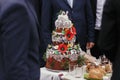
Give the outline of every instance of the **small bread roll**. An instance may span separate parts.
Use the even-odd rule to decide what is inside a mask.
[[[105,75],[106,73],[105,69],[101,66],[98,66],[97,69],[102,73]]]
[[[102,79],[104,75],[103,72],[102,74],[100,70],[96,68],[97,69],[91,69],[89,72],[89,78],[98,79]]]
[[[96,67],[96,65],[92,63],[88,63],[86,67],[86,71],[89,72],[91,68],[92,69],[95,69]]]

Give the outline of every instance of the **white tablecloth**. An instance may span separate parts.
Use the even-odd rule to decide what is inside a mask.
[[[85,80],[82,78],[76,78],[70,75],[68,75],[68,71],[53,71],[49,70],[44,67],[42,68],[41,69],[41,73],[40,80]]]
[[[68,71],[57,71],[49,70],[44,67],[39,69],[41,70],[40,80],[86,80],[82,77],[80,78],[76,78],[72,76],[69,74],[68,75]],[[110,77],[109,79],[103,78],[103,80],[110,80]],[[109,76],[111,75],[110,73]]]

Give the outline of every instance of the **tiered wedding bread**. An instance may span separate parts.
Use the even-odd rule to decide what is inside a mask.
[[[55,20],[55,25],[56,27],[54,31],[52,33],[52,41],[53,43],[48,45],[48,47],[46,51],[46,68],[54,70],[67,70],[69,66],[69,63],[72,63],[82,65],[84,62],[84,58],[81,54],[82,51],[79,45],[79,44],[74,43],[76,42],[76,30],[73,24],[69,18],[68,17],[68,13],[63,12],[59,15],[58,16],[58,17],[56,21]]]

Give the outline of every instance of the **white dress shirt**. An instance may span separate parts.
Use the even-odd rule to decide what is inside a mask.
[[[73,8],[73,0],[67,0],[69,5],[70,5],[71,8]]]
[[[100,30],[101,28],[102,15],[103,11],[104,4],[106,0],[97,0],[97,4],[96,15],[96,19],[95,28],[96,30]]]

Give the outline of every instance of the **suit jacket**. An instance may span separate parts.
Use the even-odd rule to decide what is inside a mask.
[[[85,49],[86,42],[93,42],[94,40],[94,23],[92,11],[91,7],[90,2],[89,0],[74,0],[73,4],[73,8],[71,8],[67,1],[68,0],[42,0],[42,7],[41,22],[41,28],[42,26],[41,31],[43,41],[44,39],[45,47],[49,44],[52,43],[51,38],[51,33],[54,28],[55,30],[55,26],[54,23],[57,18],[58,14],[60,11],[61,10],[70,12],[68,14],[69,17],[72,21],[77,31],[77,40],[81,45],[82,46],[83,44]]]
[[[96,19],[96,10],[97,4],[97,0],[90,0],[90,2],[91,4],[94,17],[94,22]]]
[[[40,20],[40,17],[41,17],[41,6],[42,4],[41,4],[41,0],[31,0],[32,1],[32,3],[33,4],[39,20]],[[39,21],[39,22],[41,22]]]
[[[40,73],[39,66],[39,40],[37,24],[37,17],[32,4],[31,4],[30,0],[0,0],[0,80],[39,80]]]
[[[120,0],[107,0],[105,4],[103,14],[102,25],[99,39],[99,43],[98,43],[101,49],[105,50],[106,52],[107,50],[109,55],[107,56],[112,60],[113,64],[113,75],[111,80],[120,80],[120,71],[118,71],[120,68],[120,9],[119,11],[120,5]]]
[[[40,34],[40,29],[43,27],[39,26],[38,29],[39,31],[40,43],[41,44],[39,50],[40,51],[39,54],[40,54],[39,57],[40,67],[44,67],[45,66],[45,62],[43,58],[43,55],[45,51],[45,48],[44,50],[42,44],[44,43],[42,37],[40,36],[41,32]],[[41,12],[42,0],[32,0],[32,2],[34,6],[35,11],[36,11],[39,22],[39,25],[41,25]]]

